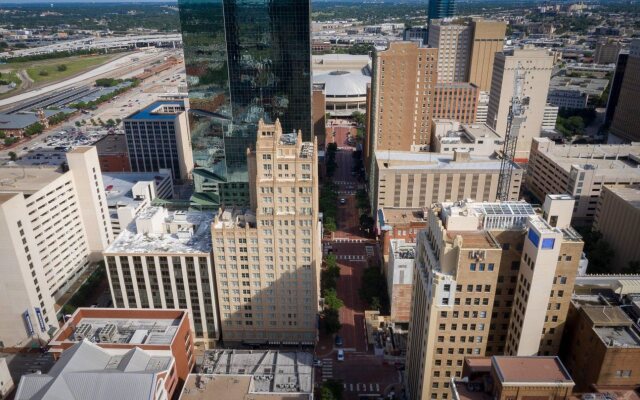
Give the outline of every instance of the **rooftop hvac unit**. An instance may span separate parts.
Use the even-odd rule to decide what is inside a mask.
[[[86,338],[88,338],[92,331],[92,327],[91,324],[81,324],[75,329],[74,336],[75,340],[77,341],[81,341],[85,339]]]
[[[101,342],[113,342],[113,339],[116,333],[118,332],[115,324],[107,324],[100,330],[99,337]]]

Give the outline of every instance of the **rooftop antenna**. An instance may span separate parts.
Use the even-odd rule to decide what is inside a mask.
[[[525,112],[529,104],[529,98],[523,96],[523,92],[525,74],[519,61],[513,74],[514,78],[513,93],[507,119],[506,135],[503,150],[503,157],[501,162],[497,193],[499,201],[507,201],[509,197],[509,189],[514,165],[514,161],[519,130],[522,123],[526,121]]]

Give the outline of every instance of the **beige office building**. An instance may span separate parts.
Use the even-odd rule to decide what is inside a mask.
[[[467,81],[476,85],[480,91],[490,91],[491,84],[495,54],[502,51],[506,33],[506,23],[502,21],[478,20],[471,21],[472,37]]]
[[[318,184],[316,143],[302,142],[300,133],[283,133],[279,120],[273,126],[259,121],[256,148],[249,153],[251,209],[229,208],[220,210],[212,225],[212,234],[217,290],[223,339],[227,343],[232,342],[283,344],[314,344],[317,336],[316,317],[319,307],[319,275],[321,258],[320,239],[321,227],[318,220]]]
[[[367,109],[370,120],[368,133],[369,141],[368,152],[370,161],[378,150],[406,151],[417,149],[428,149],[430,137],[437,69],[438,50],[420,46],[415,42],[392,42],[387,50],[376,52],[373,62],[373,72],[371,92],[369,98],[370,104]]]
[[[219,332],[211,250],[211,237],[210,228],[214,213],[191,211],[169,211],[162,207],[150,206],[138,213],[134,221],[127,226],[104,252],[113,304],[117,308],[182,309],[189,310],[191,329],[195,334],[194,340],[199,346],[211,347],[219,336]]]
[[[610,132],[618,139],[624,142],[629,142],[640,141],[640,113],[638,112],[637,97],[640,92],[640,39],[635,39],[630,46],[629,55],[622,82],[616,108],[611,125]]]
[[[593,225],[593,229],[601,233],[604,240],[610,244],[614,251],[614,257],[610,265],[612,271],[619,272],[629,267],[629,262],[640,262],[640,247],[638,242],[640,225],[640,185],[626,186],[614,186],[610,187],[605,185],[602,189],[597,207]]]
[[[527,175],[527,186],[538,199],[543,199],[547,194],[556,193],[565,193],[574,197],[576,201],[573,212],[573,225],[591,225],[595,216],[600,195],[605,185],[612,187],[621,187],[640,182],[640,143],[632,144],[608,145],[559,145],[546,138],[537,138],[533,140]]]
[[[518,135],[515,159],[524,161],[528,159],[532,138],[539,137],[544,118],[545,108],[553,64],[553,58],[546,50],[534,49],[515,49],[512,54],[502,53],[496,53],[493,71],[487,119],[487,124],[493,128],[500,136],[506,136],[508,115],[514,91],[515,74],[518,68],[524,79],[521,95],[528,98],[528,104],[525,108],[525,121],[521,124]]]
[[[419,234],[416,252],[412,304],[406,364],[409,399],[448,399],[452,378],[461,378],[465,358],[489,355],[554,355],[558,350],[583,243],[578,235],[568,225],[569,219],[564,212],[572,207],[572,198],[555,196],[546,199],[542,216],[526,202],[506,202],[498,203],[462,202],[434,204],[428,214],[428,228]]]
[[[33,342],[46,341],[51,327],[57,327],[54,303],[89,266],[91,262],[99,260],[102,252],[113,239],[98,157],[95,147],[79,147],[67,153],[68,169],[44,167],[0,167],[0,277],[0,347],[24,347]]]
[[[497,189],[501,160],[491,156],[472,155],[467,151],[455,151],[451,154],[421,152],[417,153],[407,152],[377,151],[375,169],[371,177],[372,182],[372,209],[413,208],[430,207],[434,202],[454,201],[466,199],[473,199],[477,201],[496,201]],[[522,169],[515,164],[509,192],[509,199],[518,200],[522,178]]]
[[[472,29],[470,25],[443,21],[437,19],[431,21],[429,28],[428,43],[429,47],[438,49],[437,79],[439,83],[461,82],[465,82],[467,78],[472,37]]]

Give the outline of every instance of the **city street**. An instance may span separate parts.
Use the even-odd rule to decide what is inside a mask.
[[[342,327],[338,334],[342,337],[345,361],[337,361],[337,349],[333,337],[322,336],[316,350],[316,357],[322,361],[323,365],[319,371],[318,382],[336,378],[343,382],[344,394],[345,399],[355,399],[361,396],[374,396],[378,394],[384,395],[401,380],[394,365],[386,365],[380,357],[375,357],[367,344],[364,318],[365,304],[359,294],[363,272],[369,265],[368,260],[379,258],[377,243],[365,235],[360,229],[359,213],[355,193],[363,185],[352,172],[354,163],[353,148],[340,143],[346,143],[347,132],[351,131],[352,127],[344,126],[329,126],[327,130],[328,141],[332,141],[330,131],[336,131],[335,139],[339,147],[336,157],[337,168],[331,181],[338,186],[338,198],[347,201],[344,205],[340,204],[338,209],[337,230],[333,235],[331,240],[325,240],[323,244],[325,252],[334,252],[341,272],[337,284],[337,295],[345,303],[338,313]]]

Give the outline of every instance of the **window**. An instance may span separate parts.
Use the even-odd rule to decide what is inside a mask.
[[[476,271],[476,263],[471,263],[470,266],[470,271]]]

